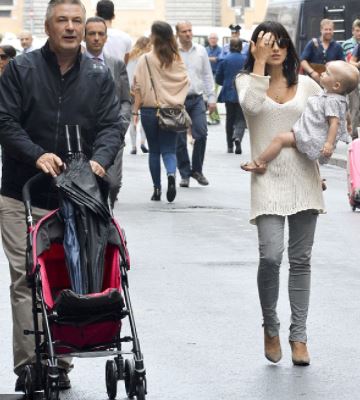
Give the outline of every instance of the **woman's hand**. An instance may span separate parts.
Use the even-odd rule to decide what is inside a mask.
[[[261,63],[266,63],[267,59],[271,56],[272,52],[272,47],[274,43],[275,39],[274,35],[270,32],[265,33],[261,30],[258,36],[255,44],[252,40],[251,43],[251,53],[256,61],[263,62]]]

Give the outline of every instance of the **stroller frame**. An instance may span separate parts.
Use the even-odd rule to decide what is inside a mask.
[[[25,207],[27,230],[26,271],[28,285],[32,292],[32,300],[33,330],[24,330],[24,335],[34,335],[36,363],[25,367],[25,395],[30,399],[59,400],[59,374],[58,359],[68,357],[86,358],[103,357],[114,357],[107,361],[105,371],[107,392],[110,400],[115,399],[117,394],[117,380],[124,380],[126,392],[129,398],[136,396],[137,400],[144,400],[147,392],[146,372],[135,323],[134,315],[130,299],[128,275],[130,264],[127,251],[125,235],[115,220],[111,220],[119,234],[121,246],[119,246],[121,286],[125,303],[125,308],[121,310],[120,322],[123,318],[128,317],[130,328],[131,336],[121,337],[121,324],[115,340],[109,343],[99,343],[80,349],[66,343],[57,342],[53,340],[50,324],[58,319],[57,313],[53,311],[49,313],[46,306],[42,289],[42,280],[40,272],[41,267],[39,263],[34,264],[35,257],[34,242],[38,228],[46,220],[56,214],[58,210],[51,211],[34,226],[33,222],[30,191],[33,184],[42,179],[45,175],[40,173],[29,180],[23,187],[23,199]],[[126,342],[132,342],[132,351],[122,351],[122,344]],[[59,355],[54,348],[60,345],[70,351]],[[41,313],[43,329],[40,330],[38,317]],[[134,355],[132,359],[122,357],[130,354]]]

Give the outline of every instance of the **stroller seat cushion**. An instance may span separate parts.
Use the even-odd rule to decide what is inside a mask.
[[[63,289],[56,299],[54,309],[60,319],[74,319],[83,321],[88,319],[93,320],[103,320],[108,318],[113,319],[120,319],[122,316],[122,311],[125,306],[123,298],[118,289],[107,289],[103,292],[94,294],[82,295],[77,294],[69,289]]]

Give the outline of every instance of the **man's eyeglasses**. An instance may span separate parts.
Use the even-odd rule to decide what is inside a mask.
[[[290,41],[288,38],[281,38],[277,39],[273,42],[272,47],[273,47],[275,43],[276,43],[279,48],[284,49],[289,47]]]
[[[2,60],[6,60],[10,58],[7,54],[0,54],[0,59]]]

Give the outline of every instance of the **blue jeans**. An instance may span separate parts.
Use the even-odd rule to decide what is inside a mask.
[[[206,147],[207,133],[206,108],[202,96],[193,95],[186,98],[185,105],[186,109],[192,120],[192,126],[191,128],[194,141],[192,156],[192,169],[191,166],[187,146],[186,132],[179,133],[178,135],[176,155],[177,155],[177,163],[180,174],[182,178],[189,178],[192,172],[197,172],[202,173],[204,159]]]
[[[177,133],[173,131],[168,131],[160,129],[156,115],[156,108],[144,107],[141,110],[141,122],[147,138],[149,149],[149,167],[153,182],[155,188],[161,188],[161,169],[160,156],[162,156],[163,162],[167,172],[167,174],[176,174],[176,143]]]

